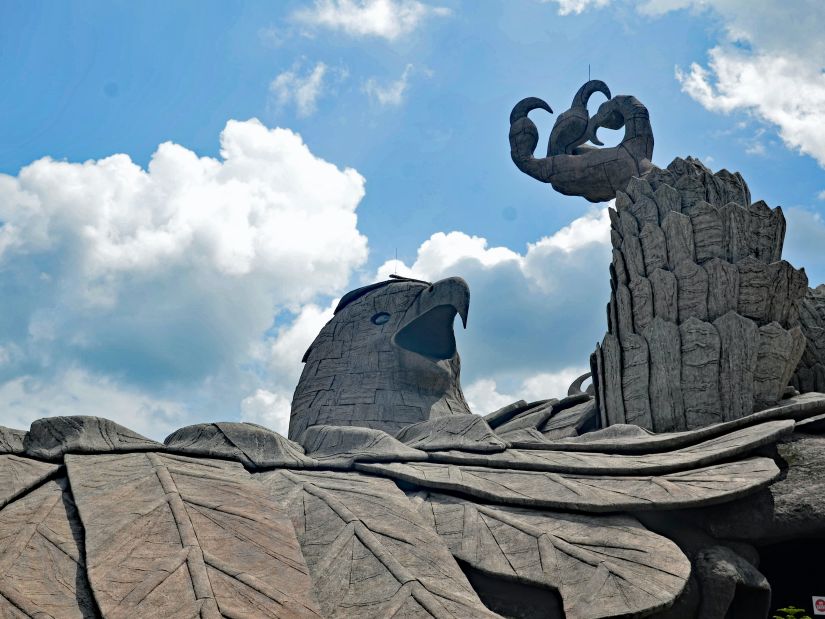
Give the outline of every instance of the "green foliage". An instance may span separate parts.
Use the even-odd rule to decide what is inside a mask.
[[[805,611],[804,609],[793,606],[789,606],[785,608],[777,609],[775,612],[783,614],[773,615],[773,619],[812,619]],[[806,613],[801,615],[800,613]]]

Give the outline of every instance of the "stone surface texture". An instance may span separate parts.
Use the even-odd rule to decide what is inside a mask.
[[[825,392],[825,284],[807,290],[805,296],[798,306],[800,325],[805,337],[806,343],[804,352],[791,380],[791,384],[801,392]]]
[[[770,209],[764,202],[751,203],[749,190],[741,175],[722,171],[714,173],[691,157],[674,160],[665,170],[655,167],[629,180],[624,191],[616,192],[616,212],[610,216],[615,249],[611,269],[611,296],[608,306],[608,329],[591,361],[602,425],[633,424],[659,433],[685,431],[745,416],[778,403],[796,367],[804,358],[792,380],[800,391],[816,391],[820,374],[825,388],[825,364],[819,365],[818,342],[825,356],[825,303],[817,304],[825,292],[810,291],[798,311],[797,307],[807,288],[806,274],[780,259],[786,223],[781,208]]]
[[[542,109],[552,113],[550,106],[540,99],[532,97],[521,100],[511,111],[509,137],[512,160],[521,171],[542,182],[551,184],[555,190],[566,195],[581,196],[592,202],[602,202],[616,197],[617,190],[625,189],[632,177],[638,177],[650,170],[654,139],[647,108],[636,97],[623,95],[612,96],[606,84],[598,80],[591,80],[583,85],[575,95],[570,109],[559,115],[551,132],[546,157],[536,158],[534,153],[539,141],[538,129],[528,115],[531,110]],[[634,189],[627,189],[634,197],[631,203],[635,204],[634,217],[643,220],[656,218],[657,205],[652,192],[641,194]],[[616,130],[625,128],[622,141],[614,147],[597,148],[586,143],[602,146],[596,134],[600,127]],[[587,109],[588,99],[596,92],[601,92],[608,98],[591,118]]]
[[[414,280],[394,279],[353,291],[343,297],[333,317],[322,329],[304,356],[305,365],[293,398],[290,422],[289,437],[296,441],[308,427],[315,425],[347,425],[373,428],[394,434],[408,425],[438,417],[471,413],[459,386],[460,359],[456,349],[452,322],[457,314],[466,323],[470,290],[461,278],[449,278],[432,284]]]

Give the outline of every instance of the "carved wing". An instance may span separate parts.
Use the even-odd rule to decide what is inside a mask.
[[[410,496],[425,519],[429,520],[457,558],[477,569],[502,578],[553,588],[560,593],[567,619],[592,619],[648,613],[670,605],[683,589],[690,574],[690,563],[675,543],[645,529],[636,519],[625,515],[587,515],[533,510],[477,504],[446,495],[419,492]]]
[[[313,578],[315,589],[324,617],[393,617],[397,616],[454,617],[495,617],[482,604],[446,547],[434,531],[423,522],[403,493],[389,480],[351,473],[276,470],[256,475],[270,490],[279,503],[287,505]]]
[[[32,617],[91,618],[98,616],[86,575],[82,546],[83,531],[65,477],[45,483],[0,511],[0,616],[18,618]],[[1,471],[8,464],[0,464]]]
[[[107,617],[188,617],[219,618],[223,616],[285,617],[318,617],[317,605],[311,592],[311,582],[291,522],[261,486],[237,463],[153,453],[65,456],[71,486],[85,531],[89,579],[101,611]]]
[[[734,499],[766,486],[780,474],[773,460],[766,458],[753,458],[737,462],[720,464],[693,470],[656,476],[590,476],[534,471],[521,471],[472,466],[431,463],[355,464],[358,470],[397,479],[427,488],[454,492],[479,498],[493,503],[592,512],[632,511],[709,505]]]

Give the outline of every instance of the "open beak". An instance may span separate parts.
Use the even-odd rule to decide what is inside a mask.
[[[457,276],[435,282],[423,291],[409,309],[393,339],[395,345],[435,361],[450,359],[457,353],[453,326],[455,315],[460,316],[464,327],[466,328],[469,305],[469,289],[465,281]]]

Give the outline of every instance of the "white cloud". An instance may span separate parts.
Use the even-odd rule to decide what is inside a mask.
[[[424,19],[430,16],[444,16],[450,13],[449,9],[431,6],[415,0],[316,0],[311,8],[300,10],[293,14],[293,19],[308,26],[315,28],[320,27],[343,32],[354,37],[370,36],[393,40],[414,31]]]
[[[500,392],[496,381],[489,378],[479,379],[463,389],[469,406],[473,412],[484,415],[494,411],[518,400],[523,400],[530,402],[553,398],[561,398],[567,395],[568,388],[576,378],[591,370],[584,367],[565,368],[556,372],[546,372],[535,374],[523,380],[510,393]]]
[[[261,387],[254,350],[268,344],[265,336],[279,312],[295,312],[318,297],[343,290],[353,272],[367,260],[367,240],[357,229],[356,209],[364,193],[364,178],[353,169],[341,169],[314,156],[298,135],[286,129],[268,129],[256,120],[228,122],[221,135],[221,158],[200,157],[179,144],[161,143],[145,170],[122,154],[76,164],[44,158],[24,167],[17,176],[0,175],[0,290],[10,302],[0,319],[0,393],[17,397],[24,385],[45,385],[33,391],[31,410],[57,415],[72,412],[69,399],[50,404],[57,397],[49,385],[67,385],[94,401],[93,385],[113,401],[120,388],[124,399],[109,408],[102,404],[95,414],[133,416],[132,428],[144,427],[145,411],[185,409],[198,420],[236,414],[241,400]],[[311,321],[313,305],[308,305],[290,333]],[[92,410],[79,395],[75,412]],[[25,417],[3,413],[0,423]],[[303,351],[292,351],[296,366]],[[169,425],[161,418],[156,427]]]
[[[291,69],[281,73],[269,84],[269,91],[277,106],[283,107],[290,103],[294,103],[298,116],[305,117],[312,115],[317,110],[317,102],[324,93],[325,84],[324,80],[329,68],[322,62],[318,62],[315,66],[303,76],[299,75],[300,65],[296,65]]]
[[[384,279],[392,272],[432,281],[451,276],[461,276],[469,282],[472,300],[467,331],[457,331],[458,349],[462,358],[462,377],[479,409],[486,412],[495,408],[494,403],[506,399],[510,401],[532,394],[538,399],[563,395],[572,380],[562,386],[572,372],[571,367],[586,367],[590,354],[606,328],[604,307],[609,295],[608,267],[610,260],[609,221],[606,207],[593,207],[588,212],[554,234],[528,245],[523,254],[504,247],[489,247],[486,239],[457,232],[435,233],[418,248],[415,260],[411,266],[389,259],[379,268],[375,279]],[[555,375],[564,377],[555,384],[546,377]]]
[[[399,79],[384,85],[380,85],[374,78],[367,79],[363,89],[372,100],[383,106],[397,106],[402,103],[409,84],[409,79],[413,69],[413,65],[407,64]]]
[[[609,4],[611,0],[542,0],[545,2],[553,2],[559,5],[558,12],[560,15],[579,14],[592,7],[595,8],[600,8]]]
[[[106,417],[150,438],[161,441],[171,432],[185,423],[186,410],[180,403],[153,397],[137,390],[125,388],[104,377],[95,377],[82,370],[72,368],[56,376],[45,379],[35,376],[19,376],[0,385],[0,408],[2,412],[2,425],[27,430],[32,421],[43,417],[65,415],[85,415]]]
[[[821,190],[817,195],[817,199],[821,200],[825,200],[825,190]]]
[[[287,436],[291,407],[291,398],[279,393],[275,393],[259,388],[254,394],[244,399],[241,404],[241,420],[251,422],[270,428],[284,436]]]

